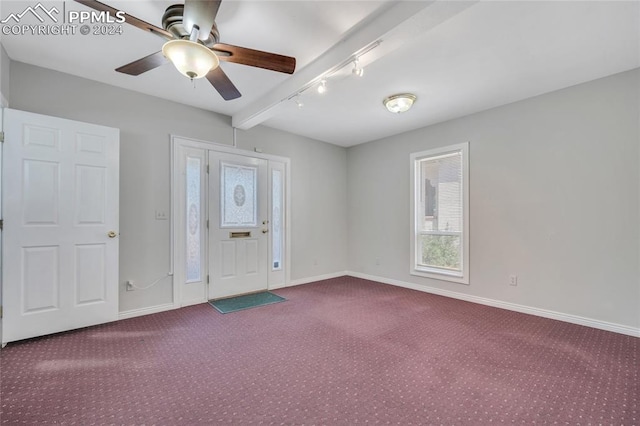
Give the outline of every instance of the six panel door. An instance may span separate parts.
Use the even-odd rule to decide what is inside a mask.
[[[118,280],[119,130],[95,125],[7,109],[4,117],[5,133],[3,178],[6,184],[3,193],[4,220],[3,249],[3,296],[4,300],[3,343],[116,320],[118,313]]]

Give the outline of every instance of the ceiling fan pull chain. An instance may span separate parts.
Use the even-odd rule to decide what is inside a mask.
[[[197,42],[198,40],[199,32],[199,28],[197,25],[193,25],[189,40],[193,42]]]

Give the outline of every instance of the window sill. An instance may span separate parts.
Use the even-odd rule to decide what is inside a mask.
[[[460,275],[456,273],[448,273],[445,271],[422,270],[414,269],[410,269],[410,275],[439,280],[453,282],[461,284],[469,285],[469,281],[468,276]]]

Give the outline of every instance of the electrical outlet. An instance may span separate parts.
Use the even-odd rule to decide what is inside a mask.
[[[132,291],[134,290],[133,281],[129,280],[126,283],[126,291]]]
[[[509,278],[509,285],[512,286],[517,286],[518,284],[518,279],[517,275],[510,275]]]
[[[155,212],[155,216],[156,220],[167,220],[168,218],[168,217],[166,212],[162,210],[156,210]]]

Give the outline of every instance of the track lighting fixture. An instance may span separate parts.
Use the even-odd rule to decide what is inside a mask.
[[[323,79],[317,89],[318,93],[322,94],[326,92],[327,90],[326,84],[326,80],[324,79]]]
[[[282,98],[280,102],[288,102],[293,100],[300,109],[304,106],[301,95],[306,94],[310,94],[313,89],[317,90],[318,94],[325,94],[328,88],[327,83],[327,79],[337,80],[348,77],[350,65],[353,64],[353,68],[351,68],[351,73],[359,77],[364,76],[364,69],[360,65],[360,58],[379,46],[383,40],[376,40],[368,45],[352,53],[342,61],[330,68],[319,69],[318,66],[314,67],[318,72],[315,77],[309,80],[287,96]],[[312,102],[317,101],[312,95]]]
[[[352,70],[352,74],[357,75],[355,76],[362,77],[364,74],[364,70],[363,68],[358,66],[359,61],[358,58],[355,58],[354,61],[354,67]]]

